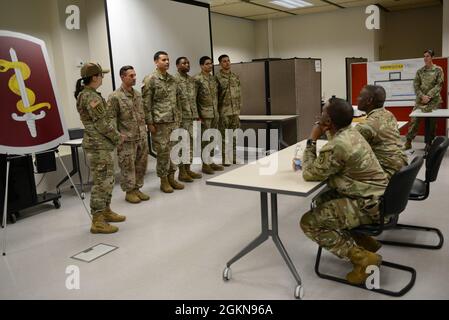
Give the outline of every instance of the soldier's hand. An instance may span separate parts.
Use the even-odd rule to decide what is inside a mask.
[[[422,102],[426,104],[430,101],[430,97],[426,95],[424,95],[421,99]]]
[[[125,141],[127,136],[125,134],[121,133],[120,136],[120,144],[123,144]]]
[[[157,131],[156,126],[154,125],[148,125],[148,128],[152,134],[155,134]]]
[[[319,122],[317,122],[313,127],[311,132],[310,135],[310,139],[314,140],[315,141],[317,140],[323,135],[324,131],[323,131],[321,126]]]

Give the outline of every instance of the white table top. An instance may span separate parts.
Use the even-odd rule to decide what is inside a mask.
[[[258,160],[208,180],[205,183],[209,185],[271,193],[283,194],[299,196],[307,196],[325,184],[325,182],[308,182],[304,181],[301,170],[295,172],[292,168],[292,162],[296,148],[296,144]],[[302,154],[307,140],[304,140],[299,143],[301,149],[298,154]],[[321,148],[327,141],[323,140],[318,140],[318,148]],[[274,170],[269,169],[274,166]],[[267,171],[272,171],[270,175]],[[276,169],[276,162],[278,165]]]
[[[241,115],[239,116],[241,121],[285,121],[299,117],[299,115]]]
[[[76,139],[67,141],[61,144],[61,145],[70,146],[80,146],[82,143],[83,139],[81,137],[80,139]]]
[[[416,110],[409,114],[410,117],[430,118],[449,118],[449,109],[437,109],[431,112],[423,112],[420,110]]]

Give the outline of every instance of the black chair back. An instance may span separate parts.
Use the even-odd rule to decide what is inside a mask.
[[[412,187],[417,175],[422,166],[424,161],[422,156],[416,156],[410,164],[402,168],[392,176],[382,198],[381,209],[381,216],[387,217],[398,216],[406,207]]]
[[[449,139],[443,136],[439,136],[434,139],[432,143],[429,151],[427,155],[426,164],[426,182],[433,182],[436,180],[440,167],[443,158],[448,148],[449,144]]]

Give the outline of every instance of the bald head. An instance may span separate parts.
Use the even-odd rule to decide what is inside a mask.
[[[358,98],[358,109],[362,111],[369,112],[374,109],[383,107],[384,103],[386,99],[386,94],[385,90],[382,86],[372,85],[366,85],[361,91]]]

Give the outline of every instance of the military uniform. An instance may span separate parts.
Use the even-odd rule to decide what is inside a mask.
[[[120,140],[120,134],[117,128],[114,114],[99,92],[89,87],[84,87],[77,99],[77,109],[80,115],[80,119],[85,127],[83,141],[82,145],[85,151],[93,177],[93,184],[91,193],[90,206],[93,214],[103,211],[110,205],[114,183],[114,166],[113,157],[114,151]]]
[[[414,81],[414,87],[416,95],[416,103],[413,110],[421,109],[424,112],[430,112],[439,108],[442,102],[441,89],[444,82],[444,77],[442,68],[434,64],[431,68],[422,67],[417,72]],[[420,118],[411,118],[409,125],[409,130],[407,136],[407,141],[412,141],[416,135],[419,127]],[[431,142],[435,136],[436,126],[436,119],[430,119],[430,124]],[[425,95],[430,96],[431,100],[425,106],[420,99]]]
[[[231,162],[231,154],[226,154],[226,139],[225,130],[230,129],[235,130],[240,128],[240,121],[239,117],[241,108],[241,90],[240,79],[236,74],[231,72],[227,73],[222,70],[220,70],[216,76],[218,84],[218,100],[219,122],[219,126],[222,137],[222,145],[223,163],[227,163]],[[232,159],[236,160],[236,139],[234,135],[233,140]]]
[[[175,77],[180,91],[181,99],[182,114],[181,127],[189,132],[190,142],[190,163],[192,163],[193,157],[193,122],[199,119],[199,118],[196,100],[197,94],[197,90],[196,83],[194,78],[188,75],[184,75],[178,72],[178,73]]]
[[[212,75],[208,74],[206,75],[201,72],[194,77],[197,87],[197,101],[198,113],[202,120],[202,134],[208,129],[218,129],[219,114],[218,111],[218,84],[216,78]],[[203,159],[203,163],[213,165],[213,164],[209,154],[207,159]],[[206,141],[202,141],[202,150],[209,143]]]
[[[407,158],[402,149],[402,144],[400,141],[400,135],[397,120],[391,112],[382,107],[383,108],[377,108],[368,113],[366,120],[355,127],[370,145],[380,164],[387,175],[388,178],[407,164]]]
[[[127,137],[124,142],[118,145],[118,158],[121,171],[121,177],[120,182],[122,190],[126,192],[131,192],[142,188],[146,171],[148,159],[148,138],[145,120],[145,115],[143,107],[141,94],[135,90],[129,91],[121,87],[109,95],[108,103],[112,108],[112,110],[117,116],[118,131]]]
[[[181,109],[179,103],[179,91],[177,83],[174,77],[167,73],[164,76],[158,69],[150,75],[144,78],[142,90],[142,96],[144,103],[146,125],[155,125],[157,132],[151,136],[157,155],[157,164],[156,169],[158,177],[162,178],[171,176],[176,172],[177,168],[170,158],[170,153],[175,143],[169,139],[172,131],[178,128],[182,119],[181,116]]]
[[[314,208],[303,215],[300,224],[302,229],[307,236],[324,248],[341,258],[347,258],[351,250],[358,247],[349,230],[363,224],[373,223],[379,220],[379,198],[384,192],[388,182],[387,177],[367,142],[357,130],[349,126],[339,130],[335,135],[320,151],[319,156],[316,155],[316,145],[311,145],[306,147],[303,158],[303,178],[307,181],[322,181],[327,179],[328,190],[317,197]]]

